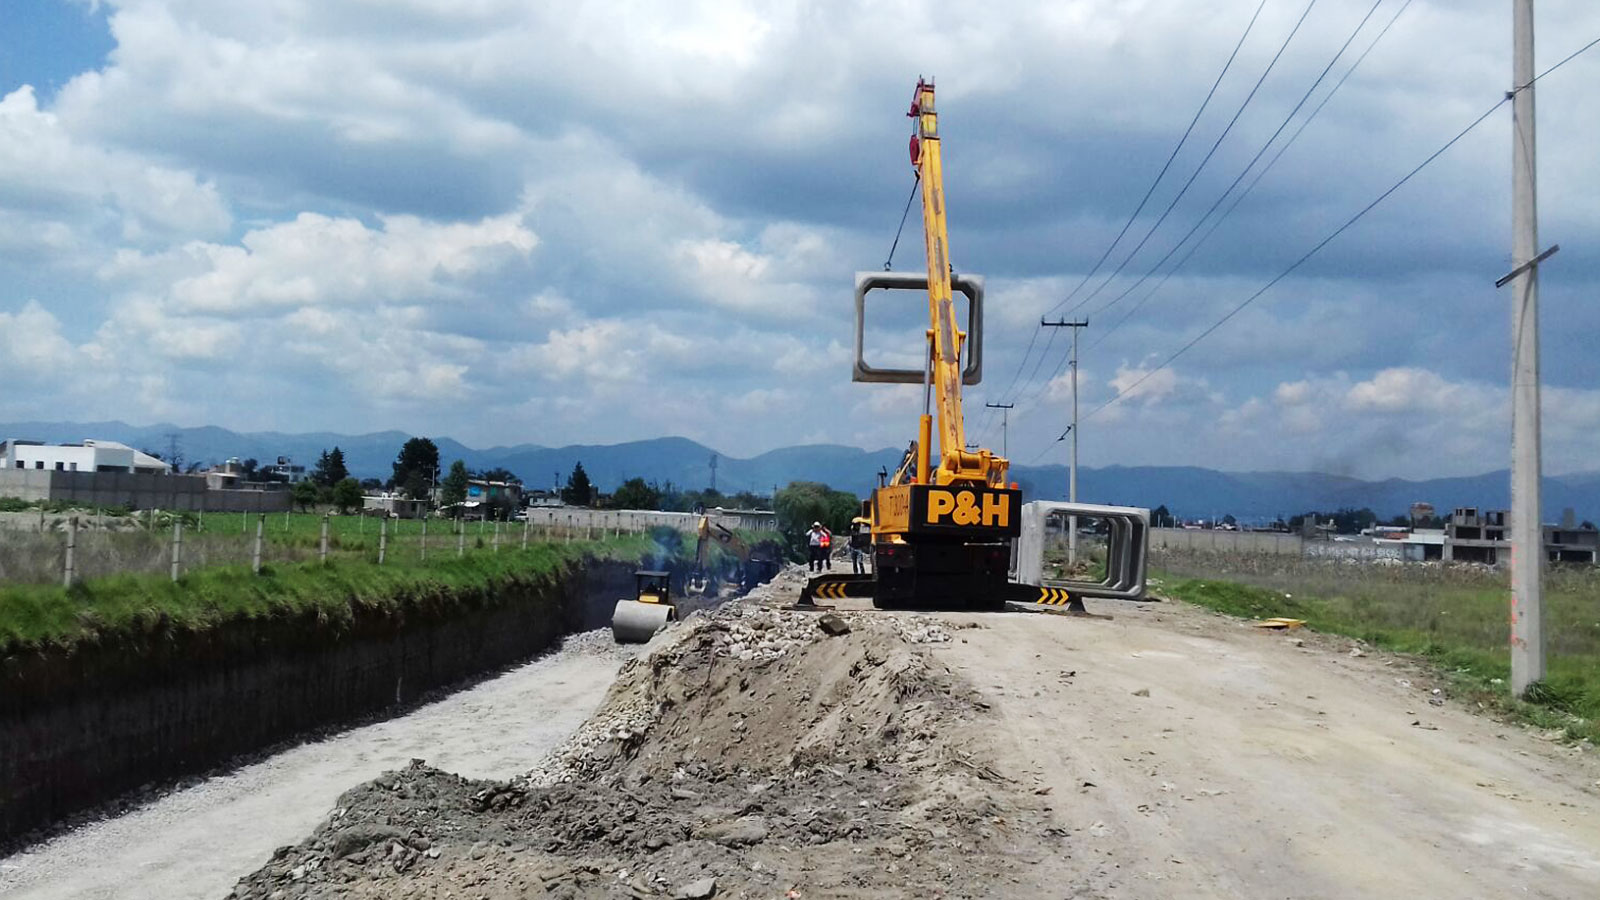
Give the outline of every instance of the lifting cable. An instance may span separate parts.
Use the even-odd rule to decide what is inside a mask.
[[[916,172],[913,185],[909,195],[889,253],[883,265],[883,271],[892,271],[892,260],[909,214],[909,210],[916,195],[917,189],[920,183],[920,172]]]

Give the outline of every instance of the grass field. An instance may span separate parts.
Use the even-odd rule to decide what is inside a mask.
[[[1563,729],[1569,738],[1600,742],[1600,567],[1554,566],[1544,582],[1548,678],[1530,690],[1527,701],[1509,697],[1508,590],[1506,574],[1475,567],[1364,564],[1278,557],[1179,553],[1164,553],[1152,560],[1157,572],[1152,591],[1234,615],[1253,618],[1284,616],[1303,619],[1315,630],[1349,636],[1383,648],[1419,655],[1435,663],[1449,676],[1457,694],[1543,727]]]
[[[522,549],[520,530],[502,537],[497,550],[491,529],[476,534],[476,524],[470,522],[464,535],[437,534],[438,522],[430,523],[427,559],[422,558],[420,522],[404,522],[398,536],[388,537],[384,565],[377,565],[377,521],[359,522],[348,516],[329,543],[338,547],[325,564],[317,560],[321,517],[293,516],[272,543],[276,551],[257,576],[250,569],[246,542],[244,563],[227,559],[188,572],[174,583],[166,571],[120,574],[89,578],[69,588],[54,584],[0,584],[0,652],[31,644],[114,639],[119,632],[144,631],[156,625],[201,628],[229,618],[313,612],[335,624],[349,619],[356,606],[388,603],[397,598],[491,583],[496,580],[553,573],[562,565],[584,557],[633,560],[683,553],[682,536],[641,534],[587,540],[581,535],[530,536],[528,549]],[[220,545],[224,539],[214,533],[209,537]]]
[[[85,514],[76,537],[75,569],[83,581],[118,575],[171,573],[174,521],[183,522],[180,570],[186,572],[227,565],[250,565],[257,525],[261,525],[263,564],[277,565],[318,560],[323,515],[299,513],[255,514],[227,513],[165,513],[105,518]],[[401,563],[471,551],[519,548],[525,536],[531,542],[585,540],[602,536],[599,532],[543,528],[516,523],[392,520],[354,516],[328,516],[330,561],[377,560],[381,543],[386,562]],[[33,530],[31,517],[23,520],[29,527],[0,530],[0,583],[54,584],[62,582],[67,540],[65,513],[46,517],[43,530]]]

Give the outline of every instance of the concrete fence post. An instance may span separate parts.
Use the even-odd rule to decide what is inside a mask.
[[[177,519],[174,523],[172,544],[171,579],[174,583],[179,580],[181,572],[182,528],[182,519]]]
[[[569,513],[567,517],[568,521],[565,536],[565,543],[570,543],[572,539],[573,525],[573,515]]]
[[[421,522],[421,534],[419,547],[420,561],[426,561],[427,537],[427,527],[428,521],[425,515]]]
[[[69,517],[64,560],[63,579],[63,586],[70,588],[75,582],[77,577],[75,556],[78,527],[78,521],[77,516]]]
[[[465,536],[466,530],[464,521],[458,524],[458,529],[457,533],[458,539],[458,558],[464,556],[465,544]]]
[[[329,544],[329,530],[330,524],[328,514],[325,513],[322,518],[320,526],[319,559],[321,563],[326,564],[327,560]]]
[[[525,519],[523,532],[521,538],[521,549],[526,550],[528,546],[529,533],[531,524],[530,520]]]
[[[491,541],[493,552],[498,553],[500,543],[501,525],[501,521],[497,520],[494,523],[492,540]]]
[[[259,513],[253,545],[252,558],[252,571],[255,575],[260,573],[262,558],[263,538],[265,525],[266,513]]]
[[[380,522],[380,529],[377,562],[380,566],[384,564],[386,554],[387,534],[387,526],[388,520],[386,516]]]

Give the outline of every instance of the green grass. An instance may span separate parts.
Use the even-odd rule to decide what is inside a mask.
[[[85,581],[70,588],[53,585],[0,585],[0,652],[46,644],[66,645],[115,639],[120,635],[135,635],[160,627],[202,630],[231,619],[312,613],[335,626],[351,619],[357,608],[398,602],[398,598],[437,594],[455,588],[482,586],[509,579],[554,575],[560,568],[586,557],[637,561],[660,553],[662,546],[648,534],[639,534],[593,541],[532,542],[526,551],[513,544],[495,552],[475,548],[458,559],[453,546],[432,551],[426,562],[413,558],[388,558],[382,567],[364,557],[341,557],[324,564],[316,561],[267,565],[258,576],[242,565],[217,566],[192,572],[174,582],[162,574],[119,575]]]
[[[1210,555],[1165,554],[1156,592],[1225,613],[1248,618],[1280,616],[1304,619],[1312,630],[1360,639],[1375,646],[1421,657],[1436,666],[1448,679],[1455,695],[1546,729],[1561,729],[1568,739],[1600,742],[1600,571],[1588,566],[1552,568],[1545,585],[1547,676],[1519,700],[1509,692],[1508,591],[1504,574],[1474,568],[1354,565],[1342,562],[1289,559],[1220,559]]]

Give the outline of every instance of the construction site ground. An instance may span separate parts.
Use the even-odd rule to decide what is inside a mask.
[[[1343,897],[1600,897],[1600,764],[1595,753],[1483,715],[1449,697],[1424,667],[1334,637],[1266,630],[1182,604],[1090,602],[1110,619],[1031,614],[839,612],[847,633],[828,634],[818,613],[786,612],[804,576],[794,569],[747,600],[672,627],[622,668],[597,711],[547,758],[531,734],[503,762],[532,758],[518,774],[465,767],[430,739],[403,738],[415,761],[337,795],[327,787],[279,796],[310,834],[274,851],[245,828],[185,827],[180,815],[153,818],[137,841],[164,850],[170,875],[238,866],[234,897],[270,900],[305,897],[515,898]],[[70,836],[0,863],[0,894],[12,883],[22,896],[190,896],[142,888],[139,853],[102,855]],[[545,727],[570,730],[583,714],[553,712],[536,690],[516,702]],[[582,682],[609,681],[618,657],[597,652],[570,657]],[[517,716],[466,711],[447,730],[514,730]],[[100,870],[122,891],[66,890],[79,867]],[[246,793],[227,803],[271,819]],[[259,785],[299,778],[291,766]],[[21,861],[35,877],[7,875]],[[406,734],[406,718],[384,726]]]

